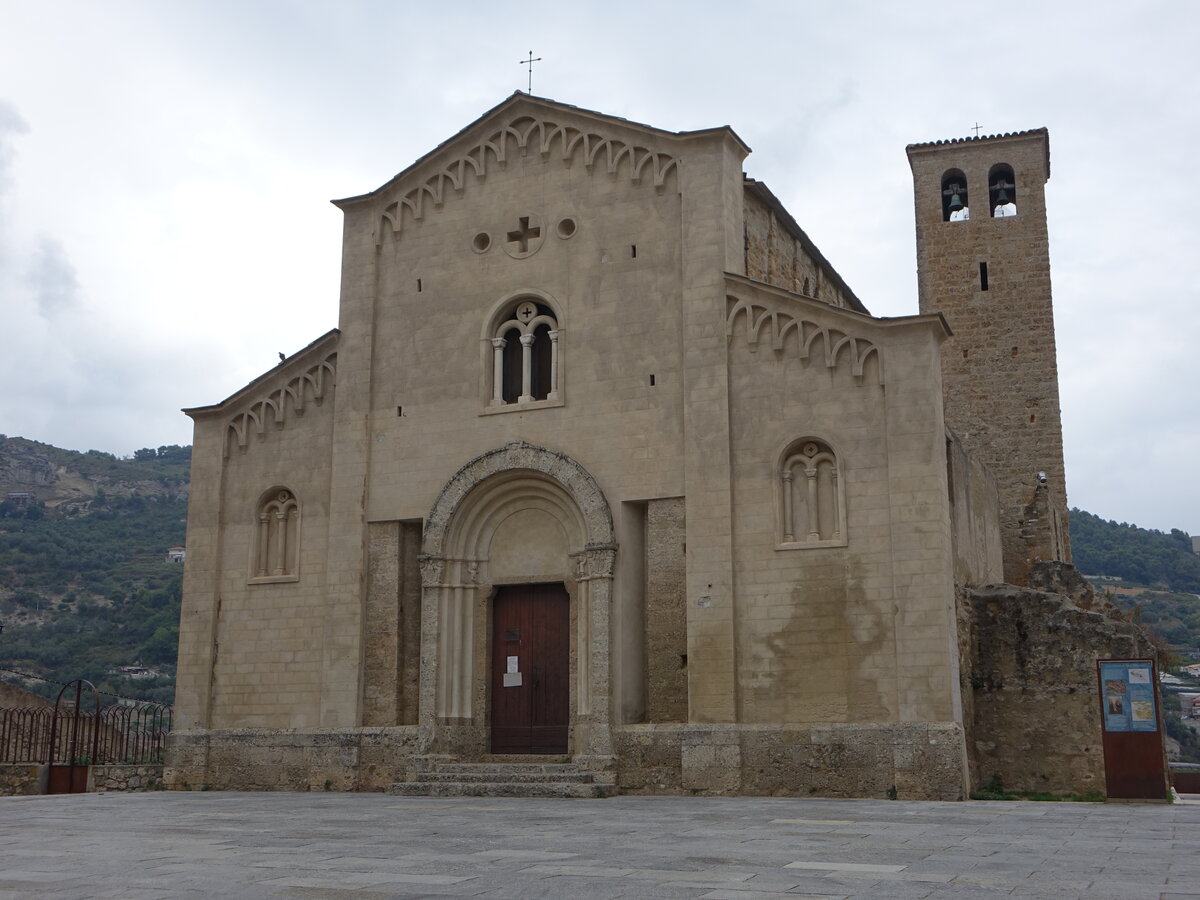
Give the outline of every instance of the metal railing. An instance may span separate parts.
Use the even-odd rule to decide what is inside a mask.
[[[94,687],[88,682],[75,681],[64,687],[54,707],[22,707],[0,708],[0,764],[23,763],[63,765],[162,764],[166,738],[172,726],[172,706],[165,704],[126,701],[101,709]],[[92,690],[95,701],[91,710],[84,709],[83,688],[85,684]],[[64,699],[63,693],[74,686],[75,699]]]

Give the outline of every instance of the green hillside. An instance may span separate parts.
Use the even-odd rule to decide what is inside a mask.
[[[34,495],[32,505],[0,501],[0,677],[52,696],[61,682],[85,676],[111,694],[169,701],[173,693],[183,566],[166,561],[166,548],[184,544],[191,447],[144,448],[126,459],[95,450],[81,453],[0,434],[0,499],[12,491]],[[1200,658],[1200,556],[1192,553],[1190,537],[1177,529],[1167,533],[1101,519],[1081,509],[1071,510],[1071,534],[1076,565],[1084,574],[1108,577],[1095,582],[1138,621],[1150,627],[1187,660]],[[161,677],[132,681],[109,670],[137,664],[161,672]],[[21,679],[14,671],[39,676],[46,681]]]
[[[187,501],[176,496],[181,485],[185,493],[190,447],[145,449],[124,461],[95,451],[83,454],[11,438],[0,444],[0,468],[19,454],[21,464],[48,462],[64,478],[88,488],[74,491],[71,500],[54,499],[56,482],[36,485],[36,494],[52,497],[29,505],[0,501],[0,647],[0,676],[44,695],[53,697],[61,683],[83,676],[111,694],[170,702],[173,698],[182,566],[166,561],[166,548],[184,544]],[[136,663],[161,673],[160,677],[133,680],[109,671]],[[26,486],[7,482],[0,497]],[[21,677],[14,673],[38,676],[43,680]]]
[[[1111,595],[1115,603],[1168,644],[1185,663],[1200,658],[1200,556],[1192,552],[1190,536],[1176,528],[1168,533],[1105,520],[1079,509],[1071,509],[1070,514],[1072,549],[1076,568],[1092,578],[1094,584]]]
[[[1090,575],[1116,576],[1128,582],[1184,593],[1200,593],[1200,556],[1192,552],[1191,537],[1175,528],[1168,533],[1140,528],[1134,525],[1104,520],[1081,509],[1070,509],[1070,531],[1075,565],[1080,571]]]

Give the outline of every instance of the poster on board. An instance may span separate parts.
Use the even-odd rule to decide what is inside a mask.
[[[1152,661],[1144,660],[1100,661],[1100,676],[1104,730],[1111,733],[1128,732],[1154,732],[1158,730],[1153,667]]]

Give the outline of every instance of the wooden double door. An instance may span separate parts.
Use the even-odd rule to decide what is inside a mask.
[[[568,748],[569,702],[569,597],[562,583],[502,586],[493,601],[491,712],[491,752],[498,754],[563,754]]]

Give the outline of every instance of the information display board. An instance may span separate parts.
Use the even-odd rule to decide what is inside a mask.
[[[1097,671],[1107,794],[1110,798],[1129,799],[1166,799],[1169,789],[1168,772],[1160,720],[1160,703],[1155,662],[1150,659],[1097,660]]]
[[[1100,681],[1104,718],[1104,730],[1108,732],[1153,732],[1158,731],[1155,689],[1155,674],[1153,664],[1149,661],[1138,660],[1116,661],[1100,661]]]

